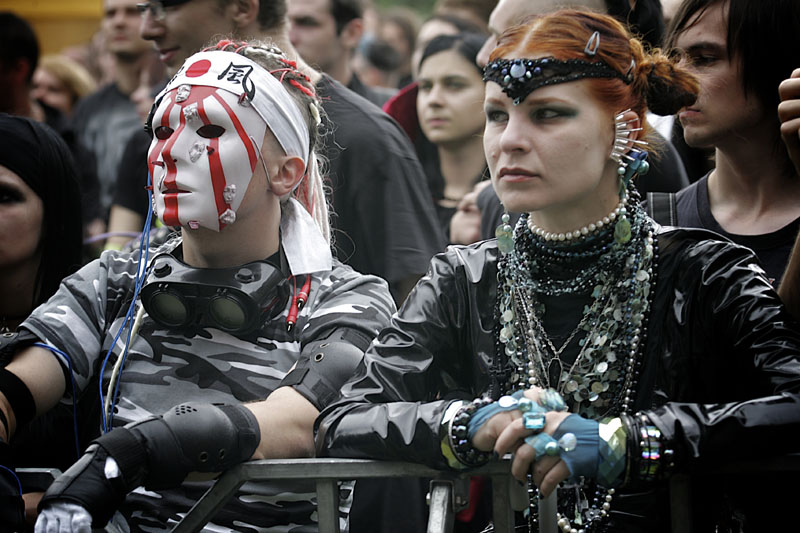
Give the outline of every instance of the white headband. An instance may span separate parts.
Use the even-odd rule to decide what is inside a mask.
[[[224,51],[209,51],[197,53],[188,58],[180,69],[156,98],[156,103],[171,90],[178,88],[179,93],[175,98],[180,99],[180,87],[184,85],[217,87],[237,95],[241,105],[251,105],[266,123],[287,155],[301,157],[307,164],[309,152],[309,135],[306,123],[295,101],[286,88],[263,67],[246,57],[237,53]]]

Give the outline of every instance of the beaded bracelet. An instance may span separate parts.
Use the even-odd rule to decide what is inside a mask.
[[[472,446],[468,437],[468,425],[473,415],[480,408],[494,402],[490,398],[482,397],[467,403],[461,403],[455,412],[448,418],[450,408],[445,414],[443,422],[447,426],[443,441],[446,437],[446,448],[443,442],[442,450],[450,465],[455,468],[476,467],[486,463],[491,457],[491,453],[478,450]]]

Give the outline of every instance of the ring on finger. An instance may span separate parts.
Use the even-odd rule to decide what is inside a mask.
[[[560,455],[574,450],[577,444],[577,437],[572,433],[565,433],[562,437],[557,440],[547,433],[539,433],[525,438],[525,443],[532,447],[535,452],[535,462],[546,455],[551,456]]]
[[[551,388],[539,392],[539,402],[541,406],[550,411],[565,411],[567,407],[561,395],[555,390]]]
[[[527,430],[531,430],[536,433],[540,432],[544,429],[546,422],[546,418],[544,412],[538,412],[528,411],[523,413],[522,419],[524,428]]]

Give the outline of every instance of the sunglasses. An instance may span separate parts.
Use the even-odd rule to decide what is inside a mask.
[[[191,0],[148,0],[147,2],[139,3],[137,5],[137,9],[143,17],[147,12],[149,10],[154,19],[158,21],[163,21],[166,15],[166,8],[183,4],[188,2]]]

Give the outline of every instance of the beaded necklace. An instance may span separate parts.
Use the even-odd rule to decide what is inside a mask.
[[[555,388],[561,393],[571,411],[596,419],[628,413],[631,409],[640,363],[639,353],[643,344],[654,286],[657,255],[653,224],[638,205],[638,194],[631,188],[632,207],[618,206],[614,217],[600,227],[561,240],[531,228],[527,215],[521,217],[513,233],[513,247],[498,260],[498,348],[506,357],[497,360],[507,360],[505,394],[532,386]],[[590,483],[580,484],[559,491],[559,525],[563,531],[593,531],[608,514],[614,490],[597,489],[591,502],[586,496]],[[561,348],[556,349],[545,331],[542,320],[546,309],[540,297],[585,294],[590,295],[591,303],[584,308],[578,325]],[[561,353],[574,338],[578,338],[578,354],[569,368],[561,362]],[[535,531],[537,519],[537,490],[531,489],[530,528]],[[626,225],[624,238],[616,226],[623,218]]]

